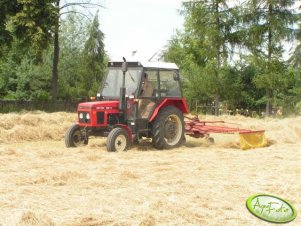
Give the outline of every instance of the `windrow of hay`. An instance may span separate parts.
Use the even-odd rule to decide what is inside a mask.
[[[77,119],[76,113],[67,113],[63,112],[53,113],[47,113],[39,111],[33,112],[1,114],[0,115],[0,143],[13,143],[27,141],[61,140],[63,139],[66,131]],[[231,127],[236,127],[256,130],[265,129],[267,137],[270,143],[294,143],[300,141],[301,133],[301,116],[291,118],[279,119],[272,118],[260,119],[249,118],[242,116],[229,116],[225,115],[220,117],[210,116],[200,116],[200,120],[223,120],[231,124],[224,124]],[[230,135],[225,134],[219,135],[213,135],[213,137],[218,137],[219,145],[230,148],[238,148],[239,146],[236,142],[238,141],[237,136],[234,140]]]
[[[18,225],[21,226],[52,226],[56,225],[52,222],[52,220],[48,218],[49,217],[43,215],[39,215],[30,211],[23,214]]]
[[[66,222],[62,225],[67,226],[115,226],[119,225],[118,223],[111,219],[102,218],[91,216],[87,216],[82,218],[74,220],[75,221]]]
[[[77,115],[74,113],[56,112],[58,113],[47,113],[39,111],[33,112],[14,113],[4,114],[0,114],[0,143],[13,143],[27,141],[57,140],[62,140],[66,131],[72,124],[76,122]]]

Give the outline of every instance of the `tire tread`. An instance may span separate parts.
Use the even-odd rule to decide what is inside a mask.
[[[77,147],[76,146],[73,141],[72,138],[73,133],[77,130],[81,128],[80,127],[78,124],[73,124],[71,127],[70,126],[66,132],[65,137],[65,144],[67,148],[73,147]],[[87,139],[82,143],[85,145],[89,144],[88,143],[88,139]]]
[[[152,131],[151,129],[152,136],[152,140],[153,146],[157,149],[161,150],[164,149],[168,149],[181,145],[184,135],[184,120],[182,112],[177,108],[173,106],[169,106],[162,108],[160,111],[152,124]],[[182,137],[179,142],[175,145],[173,146],[169,146],[164,140],[162,129],[162,122],[171,114],[176,114],[180,117],[182,124],[183,128]]]
[[[129,146],[129,140],[127,132],[122,128],[118,127],[117,127],[112,130],[111,131],[108,136],[107,139],[106,145],[107,147],[107,151],[110,152],[116,152],[116,150],[114,146],[114,143],[116,142],[113,142],[119,134],[124,134],[126,138],[127,143],[125,151]]]

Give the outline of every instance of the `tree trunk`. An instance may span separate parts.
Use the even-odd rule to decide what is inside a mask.
[[[269,4],[269,8],[268,17],[269,21],[268,32],[268,64],[267,73],[269,73],[270,69],[269,70],[271,59],[272,61],[272,38],[271,23],[270,19],[272,15],[273,11],[272,4]],[[266,95],[267,100],[266,107],[266,116],[270,116],[272,108],[272,104],[273,92],[274,91],[269,88],[267,88]]]
[[[269,116],[272,110],[272,102],[273,94],[271,90],[267,89],[266,94],[267,98],[266,107],[266,116]]]
[[[219,115],[220,97],[220,90],[219,92],[220,86],[220,78],[219,73],[220,75],[221,60],[220,51],[221,47],[219,34],[218,36],[217,34],[216,41],[216,89],[217,87],[214,100],[215,110],[215,114],[216,116]],[[219,3],[217,0],[215,4],[216,28],[219,33],[220,26]]]
[[[217,93],[215,96],[214,100],[215,106],[215,112],[214,112],[217,117],[219,114],[220,100],[220,95]]]
[[[54,44],[53,63],[52,71],[51,94],[52,100],[54,104],[57,99],[58,87],[58,71],[59,53],[59,8],[60,0],[57,0],[56,3],[57,11],[58,9],[57,16],[55,25]]]

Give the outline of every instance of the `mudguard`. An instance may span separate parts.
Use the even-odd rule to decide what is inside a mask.
[[[149,120],[149,122],[151,122],[155,119],[158,114],[159,110],[166,106],[174,106],[178,108],[183,114],[189,113],[189,111],[186,99],[184,98],[165,98],[162,102],[158,104],[156,108],[154,110]]]

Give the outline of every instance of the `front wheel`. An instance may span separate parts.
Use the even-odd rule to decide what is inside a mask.
[[[110,152],[114,152],[125,151],[129,145],[129,139],[127,131],[125,129],[118,127],[110,131],[110,132],[107,138],[107,150]]]
[[[65,143],[66,147],[77,147],[85,145],[89,144],[88,143],[88,136],[85,135],[81,130],[79,125],[78,124],[74,124],[68,129],[65,135]]]
[[[168,106],[161,109],[159,113],[152,124],[152,141],[155,148],[160,149],[168,149],[179,146],[181,144],[185,141],[184,132],[184,121],[182,112],[177,108],[172,106]]]

